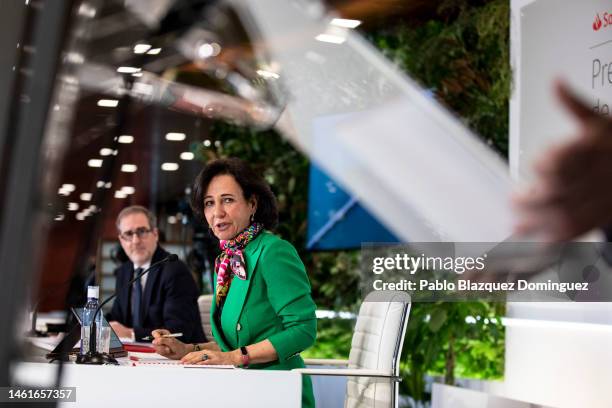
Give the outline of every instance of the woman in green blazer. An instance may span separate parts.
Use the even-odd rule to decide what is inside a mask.
[[[275,198],[268,185],[240,159],[221,159],[209,163],[197,177],[192,190],[192,207],[195,213],[203,217],[213,233],[220,241],[221,253],[215,263],[214,299],[211,311],[212,331],[216,342],[197,344],[185,344],[173,338],[161,338],[168,331],[158,330],[152,332],[157,353],[193,364],[229,364],[256,369],[286,370],[305,367],[299,353],[313,344],[316,337],[316,307],[311,297],[311,288],[304,266],[292,245],[269,232],[277,224],[278,214]],[[310,378],[303,375],[302,407],[315,407]]]

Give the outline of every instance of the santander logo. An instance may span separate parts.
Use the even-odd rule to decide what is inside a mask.
[[[593,29],[594,31],[598,31],[602,26],[602,22],[600,18],[599,13],[596,16],[595,20],[593,23]]]
[[[592,25],[592,27],[594,31],[598,31],[602,28],[609,27],[607,26],[612,26],[612,14],[608,13],[609,12],[604,12],[603,15],[603,21],[600,17],[600,15],[598,12],[597,14],[594,21]]]

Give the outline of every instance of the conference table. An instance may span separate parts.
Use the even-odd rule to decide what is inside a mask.
[[[175,407],[183,406],[198,407],[236,407],[297,408],[301,407],[301,376],[298,372],[285,371],[212,368],[157,364],[134,366],[128,357],[118,359],[121,365],[117,366],[106,365],[98,366],[64,363],[62,370],[62,387],[76,387],[76,402],[60,402],[60,407],[105,407],[118,406]],[[58,370],[58,363],[41,362],[42,361],[18,362],[12,365],[11,369],[13,381],[23,386],[53,387]]]

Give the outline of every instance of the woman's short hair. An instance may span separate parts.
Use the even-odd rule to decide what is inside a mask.
[[[207,223],[204,214],[204,198],[210,182],[215,176],[222,175],[231,175],[241,187],[245,199],[248,200],[254,196],[257,200],[257,207],[254,217],[254,221],[262,223],[266,229],[274,229],[278,223],[278,209],[276,199],[268,184],[261,175],[255,172],[247,163],[240,159],[236,158],[228,158],[224,159],[219,159],[209,162],[198,175],[195,180],[192,187],[191,202],[191,206],[196,216],[200,217],[206,225]]]

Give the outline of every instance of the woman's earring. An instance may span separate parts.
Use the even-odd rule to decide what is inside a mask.
[[[251,214],[250,221],[253,222],[254,222],[254,214]]]

